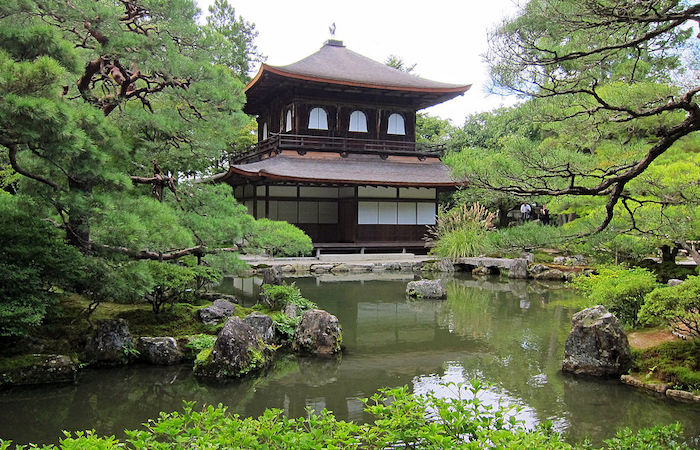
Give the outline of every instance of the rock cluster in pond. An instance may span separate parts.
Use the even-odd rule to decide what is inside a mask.
[[[199,319],[206,325],[217,325],[234,315],[236,306],[228,300],[218,299],[208,306],[199,310]]]
[[[100,365],[122,365],[128,363],[134,348],[134,342],[129,330],[127,321],[121,319],[105,319],[97,321],[93,335],[89,337],[85,351],[87,359],[90,363]]]
[[[616,317],[607,311],[605,307],[599,305],[581,311],[575,314],[572,319],[572,329],[566,341],[565,348],[565,358],[562,365],[562,370],[566,372],[596,376],[617,376],[628,371],[632,364],[632,360],[628,340]]]
[[[265,344],[272,344],[275,340],[275,327],[273,319],[269,316],[261,313],[254,312],[245,317],[243,321],[254,329],[258,334]]]
[[[68,382],[75,382],[77,378],[77,364],[69,357],[65,355],[45,354],[37,354],[33,355],[25,355],[10,359],[9,367],[5,368],[0,371],[0,386],[9,385],[29,385]]]
[[[292,348],[295,353],[308,354],[320,356],[329,356],[337,353],[341,351],[342,341],[342,331],[338,319],[333,315],[323,310],[314,309],[305,311],[301,317],[300,322],[295,331],[292,342]]]
[[[140,337],[137,341],[136,348],[139,353],[139,358],[144,362],[156,365],[171,365],[180,363],[184,358],[178,347],[176,340],[172,337]]]
[[[410,297],[426,299],[446,299],[447,293],[440,279],[435,280],[424,280],[412,281],[407,284],[406,290],[406,294]]]
[[[196,359],[194,369],[194,373],[199,376],[218,379],[237,378],[262,369],[271,362],[272,352],[271,348],[265,344],[256,330],[238,317],[233,317],[228,319],[218,336],[212,349],[203,351]]]

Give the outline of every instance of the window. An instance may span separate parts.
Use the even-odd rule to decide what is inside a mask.
[[[317,107],[310,110],[309,116],[309,122],[308,127],[309,129],[328,130],[328,126],[327,115],[326,111],[322,108]]]
[[[353,111],[350,116],[349,131],[352,132],[362,132],[367,133],[367,120],[366,116],[363,111],[357,111]]]
[[[268,127],[266,121],[263,125],[262,132],[262,140],[264,140],[268,138]]]
[[[286,113],[285,124],[285,132],[288,132],[292,130],[292,113],[291,109],[288,109]]]
[[[405,135],[404,117],[397,113],[392,113],[389,117],[388,121],[387,134],[400,135]]]

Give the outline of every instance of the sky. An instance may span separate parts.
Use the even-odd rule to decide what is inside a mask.
[[[454,84],[472,84],[472,88],[462,96],[422,111],[449,120],[456,125],[462,125],[467,115],[513,104],[516,98],[488,94],[488,70],[482,55],[487,51],[487,32],[497,26],[504,18],[516,14],[516,0],[406,0],[402,1],[374,0],[308,0],[285,1],[273,0],[229,0],[238,15],[253,23],[259,34],[255,41],[259,51],[267,57],[266,63],[273,65],[286,65],[297,61],[317,51],[330,36],[329,25],[336,23],[335,39],[342,40],[347,48],[382,63],[390,54],[397,55],[408,64],[416,64],[414,73],[425,78]],[[201,9],[206,12],[211,0],[197,0]]]

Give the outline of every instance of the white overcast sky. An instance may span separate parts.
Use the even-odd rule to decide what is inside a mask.
[[[330,36],[328,28],[334,21],[337,27],[335,38],[343,41],[349,49],[383,63],[390,54],[398,55],[407,63],[416,64],[415,73],[422,77],[443,82],[473,85],[464,95],[424,111],[451,121],[456,125],[461,125],[468,114],[485,111],[515,102],[514,98],[487,94],[488,72],[481,55],[487,50],[487,31],[493,28],[505,17],[514,15],[516,8],[516,0],[415,0],[393,1],[340,0],[310,1],[230,0],[237,13],[254,24],[259,34],[256,41],[259,51],[267,57],[267,63],[273,65],[286,65],[297,61],[317,51]],[[204,14],[212,0],[197,0]]]

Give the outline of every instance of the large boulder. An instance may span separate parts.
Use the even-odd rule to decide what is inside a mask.
[[[176,340],[171,337],[140,337],[137,341],[136,347],[139,353],[139,358],[145,362],[156,365],[171,365],[180,363],[183,359],[183,355],[179,350]]]
[[[212,349],[203,350],[197,357],[194,368],[195,375],[210,378],[222,379],[229,378],[237,378],[262,369],[270,363],[272,355],[270,347],[265,344],[255,329],[236,316],[228,319],[226,323],[219,333]]]
[[[565,343],[565,358],[562,365],[562,371],[595,376],[617,376],[627,372],[632,365],[632,360],[628,340],[619,323],[618,319],[603,306],[598,305],[581,311],[575,314],[572,319],[572,329]]]
[[[97,321],[94,333],[88,339],[85,353],[88,361],[91,363],[101,365],[120,365],[127,364],[135,354],[134,342],[129,330],[127,321],[121,319],[103,319]]]
[[[435,280],[426,280],[412,281],[407,284],[406,290],[406,294],[411,297],[427,299],[446,299],[447,293],[440,279]]]
[[[275,337],[275,328],[273,319],[269,316],[261,313],[253,312],[244,318],[243,321],[254,329],[266,344],[273,344]]]
[[[528,270],[527,272],[528,264],[528,260],[523,258],[518,258],[512,260],[508,266],[508,277],[514,279],[526,279],[528,276]]]
[[[294,334],[292,342],[292,348],[294,352],[304,354],[309,354],[321,356],[328,356],[340,352],[342,341],[342,331],[338,319],[333,315],[324,310],[312,309],[304,312]]]
[[[199,319],[206,325],[216,325],[231,317],[235,312],[235,305],[229,301],[222,299],[218,299],[208,306],[199,310]]]
[[[567,273],[564,272],[558,269],[547,269],[533,274],[533,278],[537,280],[546,280],[561,281],[567,279]]]
[[[0,361],[0,386],[25,385],[71,382],[75,382],[77,377],[77,364],[72,361],[70,357],[64,355],[44,354],[34,354],[30,355],[23,355],[10,358]]]

